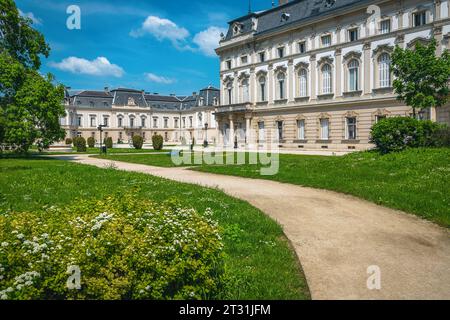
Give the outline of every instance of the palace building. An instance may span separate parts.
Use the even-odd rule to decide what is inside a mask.
[[[240,146],[262,144],[270,138],[266,135],[270,131],[278,135],[281,147],[288,148],[317,150],[326,149],[339,151],[362,150],[372,147],[370,140],[370,128],[382,118],[397,116],[412,116],[412,110],[397,100],[392,88],[391,55],[396,45],[403,48],[412,47],[418,42],[427,43],[434,37],[438,43],[438,54],[449,48],[450,30],[450,1],[440,0],[391,0],[387,1],[343,0],[299,0],[295,1],[279,1],[279,5],[265,11],[252,13],[229,22],[229,31],[224,35],[216,52],[220,58],[221,104],[216,110],[216,118],[219,128],[219,143],[226,143],[237,138]],[[450,124],[450,106],[420,112],[421,118]]]
[[[214,111],[219,104],[220,95],[218,89],[209,86],[190,96],[160,95],[156,93],[152,94],[137,90],[120,88],[112,90],[106,88],[102,91],[89,91],[73,92],[66,90],[65,106],[66,110],[66,117],[61,120],[68,137],[82,136],[86,138],[94,137],[98,143],[100,139],[99,125],[104,125],[103,137],[112,137],[114,143],[129,143],[134,135],[140,135],[149,143],[153,134],[160,134],[167,143],[180,143],[183,136],[188,144],[194,138],[200,144],[206,139],[213,144],[216,140],[217,134]]]

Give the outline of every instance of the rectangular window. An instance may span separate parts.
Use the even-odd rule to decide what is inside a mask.
[[[241,59],[241,64],[244,65],[248,63],[248,56],[242,56]]]
[[[192,128],[193,128],[193,117],[191,117],[193,116],[189,117],[189,127]]]
[[[348,118],[346,119],[347,125],[347,139],[350,140],[356,140],[357,135],[356,118],[352,117],[353,118]]]
[[[299,53],[302,54],[306,52],[306,43],[304,42],[300,42],[299,45]]]
[[[141,118],[141,127],[144,128],[146,127],[146,118],[142,117],[144,118]]]
[[[265,102],[266,100],[266,86],[265,81],[264,83],[260,83],[260,95],[261,93],[260,100],[261,102]]]
[[[380,33],[383,34],[387,34],[391,32],[391,23],[389,19],[388,19],[380,22]]]
[[[118,120],[118,127],[123,127],[123,119],[119,117]]]
[[[91,117],[90,120],[90,127],[96,127],[96,118],[95,117]]]
[[[265,52],[260,52],[259,55],[259,60],[261,63],[265,62]]]
[[[387,118],[385,115],[377,115],[375,119],[376,124],[377,123]]]
[[[156,117],[154,118],[153,119],[153,128],[158,128],[158,118]]]
[[[82,118],[83,117],[79,116],[77,118],[77,125],[80,127],[82,127]]]
[[[297,138],[300,140],[305,140],[305,120],[297,120],[297,130],[298,130],[297,134]]]
[[[264,122],[258,122],[258,137],[259,141],[265,141],[265,126]]]
[[[321,140],[329,140],[329,119],[320,119],[321,135]]]
[[[413,16],[414,20],[414,26],[417,27],[421,26],[426,24],[426,11],[422,11],[422,12],[415,13]]]
[[[164,118],[164,128],[168,128],[168,121],[169,119],[168,118]]]
[[[283,140],[283,121],[277,121],[276,124],[277,122],[278,137],[279,141]]]
[[[358,39],[358,29],[354,28],[356,29],[352,29],[348,31],[349,37],[349,41],[352,42],[357,41]]]
[[[174,120],[174,127],[177,128],[179,127],[179,123],[178,125],[179,120],[180,119],[176,118]]]
[[[226,67],[229,71],[232,67],[232,62],[233,61],[229,60],[227,61],[226,62]]]
[[[278,58],[284,58],[284,52],[285,54],[284,49],[284,47],[280,47],[279,49],[278,47]]]
[[[186,128],[186,118],[184,117],[183,116],[182,121],[183,128]]]
[[[135,125],[134,121],[134,118],[130,118],[130,127],[133,128],[134,128],[134,123]]]
[[[103,118],[104,122],[103,120],[103,124],[105,127],[109,127],[109,118],[107,117],[105,117]]]
[[[323,35],[321,39],[322,47],[327,47],[331,46],[331,35],[325,35],[324,37]]]

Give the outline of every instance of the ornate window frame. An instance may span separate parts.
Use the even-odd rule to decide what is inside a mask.
[[[332,117],[329,113],[323,112],[318,115],[316,123],[317,123],[317,140],[320,142],[329,142],[331,138],[331,121]],[[328,135],[327,139],[323,139],[322,134],[322,120],[328,120]]]
[[[350,142],[358,142],[359,133],[360,119],[359,115],[357,112],[353,111],[348,111],[343,115],[342,120],[342,122],[344,130],[343,131],[343,143]],[[347,122],[349,118],[355,118],[356,120],[355,127],[356,125],[356,131],[355,138],[357,139],[349,139]]]
[[[250,74],[246,73],[247,72],[242,72],[239,76],[238,78],[239,82],[239,99],[240,103],[245,103],[250,102],[251,99],[250,94]],[[245,87],[247,87],[247,99],[245,99],[244,90]],[[246,86],[245,84],[246,82]]]
[[[392,91],[392,87],[393,75],[391,67],[390,69],[390,85],[387,87],[382,87],[380,81],[380,57],[384,54],[388,54],[390,58],[394,50],[394,47],[387,44],[383,44],[376,47],[373,51],[372,57],[374,89],[374,92],[387,90],[385,91]]]
[[[295,65],[296,84],[297,82],[296,89],[296,99],[308,99],[309,97],[310,80],[309,63],[305,62],[300,62]],[[301,83],[300,78],[301,72],[306,72],[306,81],[305,85],[306,85],[305,91],[305,95],[301,95]]]
[[[283,101],[287,100],[288,94],[288,87],[289,89],[288,80],[287,67],[283,66],[279,66],[275,68],[274,73],[275,91],[276,95],[275,96],[277,101]],[[283,96],[281,96],[279,75],[284,75],[283,90]]]
[[[256,74],[257,90],[258,100],[257,98],[257,103],[266,103],[268,100],[268,75],[267,71],[263,70],[259,70]],[[264,91],[264,98],[263,96],[261,88],[261,81],[260,81],[263,77],[264,79],[265,86]]]
[[[335,83],[334,78],[335,70],[334,63],[334,59],[330,56],[326,56],[321,58],[320,58],[317,63],[319,72],[319,88],[318,92],[320,93],[319,96],[329,96],[334,95],[334,85]],[[331,92],[324,92],[323,79],[323,68],[328,64],[331,68],[330,73],[331,71],[331,80],[330,78],[331,84]]]
[[[343,56],[343,60],[344,82],[344,93],[353,94],[358,93],[362,94],[363,82],[363,74],[362,69],[363,63],[361,58],[363,53],[356,51],[352,51]],[[356,61],[358,63],[357,86],[356,90],[350,91],[350,70],[349,65],[352,61]]]

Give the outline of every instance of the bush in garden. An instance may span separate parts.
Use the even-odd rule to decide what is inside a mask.
[[[90,136],[87,140],[87,145],[88,143],[89,148],[94,148],[95,146],[95,138],[91,137]]]
[[[80,300],[89,299],[213,299],[218,297],[224,285],[223,245],[216,222],[211,220],[212,214],[209,209],[203,214],[182,207],[174,201],[159,204],[146,200],[138,199],[130,194],[109,197],[103,200],[79,200],[70,205],[62,207],[46,207],[37,212],[7,213],[0,216],[0,298],[13,300],[70,299]],[[69,278],[68,270],[81,270],[81,290],[69,290],[66,285]]]
[[[438,130],[434,132],[432,136],[432,140],[435,146],[438,147],[450,147],[450,127],[445,126]]]
[[[155,150],[159,151],[163,149],[164,141],[163,137],[160,135],[155,135],[152,137],[152,141],[154,150]]]
[[[73,141],[71,138],[67,138],[65,141],[65,144],[68,145],[72,145]]]
[[[86,152],[87,150],[86,146],[86,142],[85,138],[81,137],[77,137],[74,141],[74,145],[76,149],[77,152]]]
[[[429,121],[423,121],[408,117],[394,117],[392,118],[384,119],[380,121],[372,127],[371,136],[371,140],[376,146],[379,151],[384,154],[401,151],[407,148],[430,147],[435,146],[433,139],[434,134],[441,129],[442,126],[436,123]]]
[[[112,149],[113,147],[113,141],[112,137],[108,137],[104,139],[104,143],[105,145],[108,149]]]
[[[140,150],[144,147],[143,146],[144,141],[142,137],[138,135],[134,135],[132,140],[133,146],[135,149]]]

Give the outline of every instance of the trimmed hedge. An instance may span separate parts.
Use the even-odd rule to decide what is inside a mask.
[[[134,135],[132,140],[133,146],[135,149],[140,150],[144,147],[143,146],[144,141],[142,137],[138,135]]]
[[[112,137],[108,137],[104,139],[104,143],[105,145],[108,149],[112,149],[113,147],[113,141]]]
[[[87,140],[87,145],[88,143],[89,148],[94,148],[95,146],[95,138],[91,137],[90,136]]]
[[[383,119],[372,127],[371,136],[371,142],[374,143],[379,151],[384,154],[402,151],[408,148],[431,147],[437,146],[436,135],[443,127],[440,125],[431,121],[423,121],[408,117],[395,117],[391,118]]]
[[[41,300],[45,299],[108,300],[146,299],[150,300],[173,299],[217,299],[225,283],[224,274],[223,245],[216,222],[212,220],[212,213],[210,209],[201,214],[193,209],[185,208],[173,201],[160,204],[137,198],[130,194],[109,197],[103,200],[76,200],[72,205],[61,207],[45,207],[37,212],[7,213],[0,216],[0,300]],[[80,270],[80,281],[73,280],[74,270]],[[81,284],[77,290],[69,290],[67,283],[74,285]]]
[[[155,150],[159,151],[163,149],[164,141],[163,137],[160,135],[155,135],[152,137],[152,141],[154,150]]]
[[[66,138],[65,140],[65,144],[68,145],[72,145],[73,144],[73,140],[70,138]]]
[[[86,140],[82,137],[77,137],[73,139],[74,148],[75,147],[77,152],[86,152],[87,150],[86,144]]]

